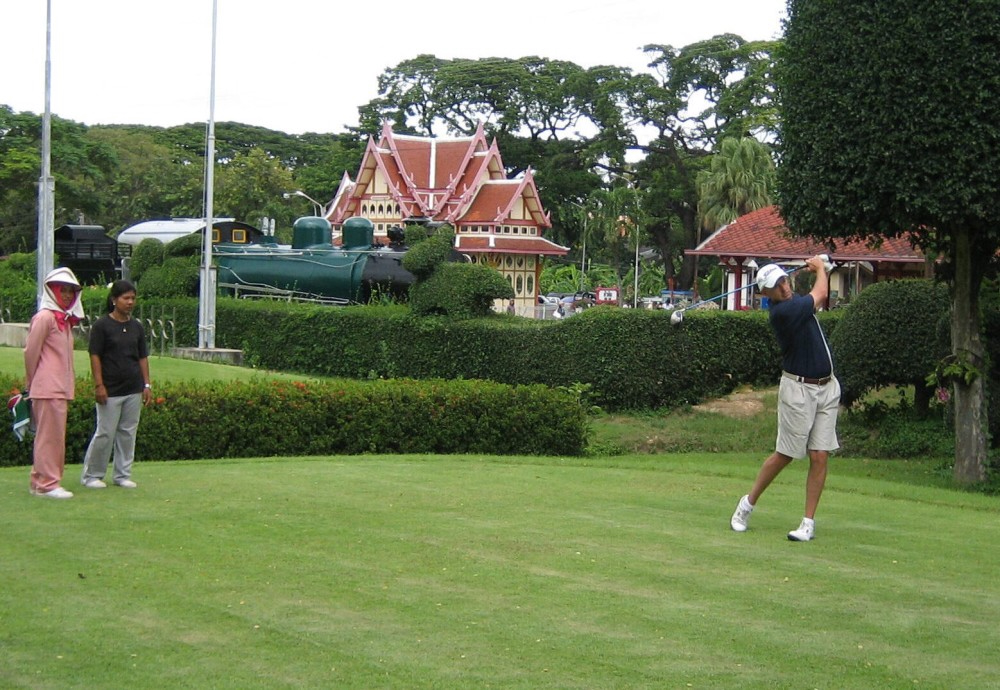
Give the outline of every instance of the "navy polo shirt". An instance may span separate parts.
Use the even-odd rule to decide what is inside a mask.
[[[791,299],[780,302],[771,302],[769,313],[769,322],[776,335],[782,357],[782,368],[789,373],[809,378],[823,378],[832,375],[832,359],[819,323],[814,312],[814,302],[811,295],[793,295]]]

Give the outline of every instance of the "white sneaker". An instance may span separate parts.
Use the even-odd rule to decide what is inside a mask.
[[[754,507],[753,505],[749,503],[748,495],[744,495],[740,500],[736,509],[731,518],[731,527],[734,531],[741,532],[747,531],[748,527],[748,522]]]
[[[58,499],[68,499],[73,497],[73,493],[60,486],[53,489],[47,492],[37,491],[33,491],[33,494],[40,497]]]
[[[799,528],[788,533],[788,540],[803,542],[812,540],[814,537],[814,520],[807,518],[803,518]]]
[[[133,481],[129,479],[126,479],[115,482],[118,487],[129,489],[133,489],[137,487],[137,484]]]
[[[106,488],[107,486],[105,482],[101,480],[96,478],[92,478],[84,482],[84,487],[92,489],[97,489]]]

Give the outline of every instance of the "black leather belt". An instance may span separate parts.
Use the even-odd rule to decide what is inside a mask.
[[[831,381],[833,377],[832,375],[821,378],[812,378],[795,375],[783,370],[782,375],[797,382],[815,385],[824,385]]]

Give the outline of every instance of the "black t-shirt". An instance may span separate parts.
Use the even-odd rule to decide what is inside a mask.
[[[148,357],[148,351],[143,327],[139,321],[131,318],[126,322],[117,321],[108,314],[98,319],[94,324],[91,331],[88,350],[91,355],[96,355],[100,358],[102,370],[102,381],[110,398],[141,393],[145,387],[139,361]]]

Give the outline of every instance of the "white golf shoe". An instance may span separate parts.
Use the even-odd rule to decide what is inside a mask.
[[[813,540],[814,536],[814,531],[815,529],[814,520],[807,518],[803,518],[799,528],[788,533],[788,539],[792,541],[798,541],[800,542]]]
[[[731,527],[734,531],[741,532],[747,531],[749,519],[753,510],[754,506],[749,502],[748,495],[744,495],[740,500],[736,509],[731,518]]]

